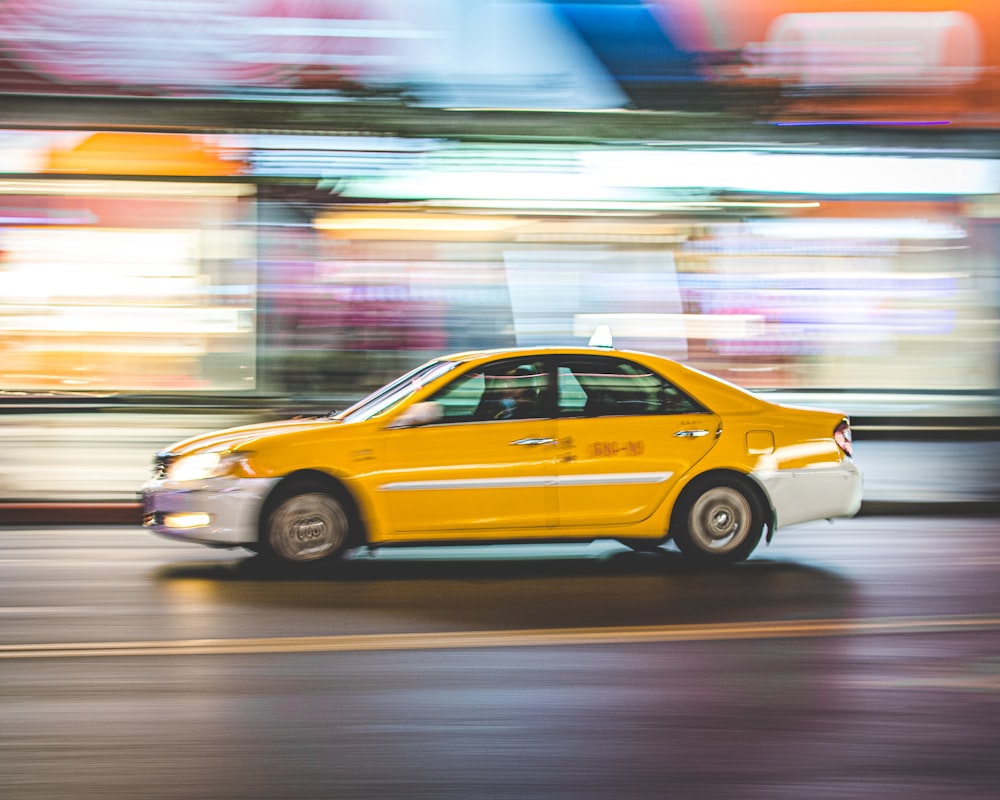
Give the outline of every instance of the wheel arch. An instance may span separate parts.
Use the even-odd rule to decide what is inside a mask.
[[[328,473],[318,469],[300,469],[285,476],[274,486],[262,504],[257,521],[257,529],[258,541],[262,538],[269,516],[278,503],[291,495],[307,489],[317,489],[328,493],[342,503],[348,516],[349,526],[349,547],[357,547],[367,544],[367,530],[359,504],[354,495],[344,482]]]
[[[763,520],[766,530],[765,541],[770,543],[776,528],[776,511],[764,486],[751,474],[734,469],[719,467],[694,475],[677,491],[670,515],[668,534],[672,537],[677,525],[686,524],[682,518],[684,509],[689,499],[703,491],[706,487],[714,485],[721,478],[735,481],[742,485],[756,500],[763,515]]]

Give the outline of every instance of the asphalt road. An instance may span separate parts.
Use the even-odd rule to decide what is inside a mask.
[[[164,541],[134,527],[0,528],[0,798],[46,798],[641,798],[995,798],[1000,784],[1000,520],[977,517],[864,517],[787,529],[746,564],[721,570],[693,572],[675,553],[637,554],[614,544],[362,552],[336,568],[297,578],[269,570],[247,554]]]

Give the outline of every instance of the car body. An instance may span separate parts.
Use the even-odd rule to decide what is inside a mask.
[[[350,548],[365,546],[618,540],[638,549],[659,547],[671,538],[685,555],[703,562],[731,562],[747,558],[765,534],[768,542],[778,526],[855,515],[861,504],[862,475],[852,459],[850,421],[840,412],[782,406],[689,366],[653,354],[599,347],[569,347],[475,351],[444,356],[425,363],[339,414],[234,427],[184,440],[156,454],[154,474],[143,487],[144,524],[160,535],[216,546],[243,547],[286,562],[302,564],[335,558]]]

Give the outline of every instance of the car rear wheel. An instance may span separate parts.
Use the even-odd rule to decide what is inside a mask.
[[[701,562],[724,563],[739,561],[748,557],[758,544],[763,532],[763,516],[759,500],[754,492],[741,481],[734,478],[720,477],[695,485],[682,496],[675,515],[672,537],[683,554]]]
[[[324,491],[308,490],[290,494],[278,502],[268,516],[264,528],[264,551],[288,563],[309,563],[334,558],[342,553],[347,544],[350,528],[349,517],[341,503],[334,497]]]

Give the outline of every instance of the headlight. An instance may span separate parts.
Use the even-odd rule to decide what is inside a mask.
[[[221,453],[217,452],[206,452],[182,457],[173,462],[167,470],[165,475],[166,479],[174,481],[193,481],[202,480],[227,474],[241,461],[249,454],[242,452]]]

